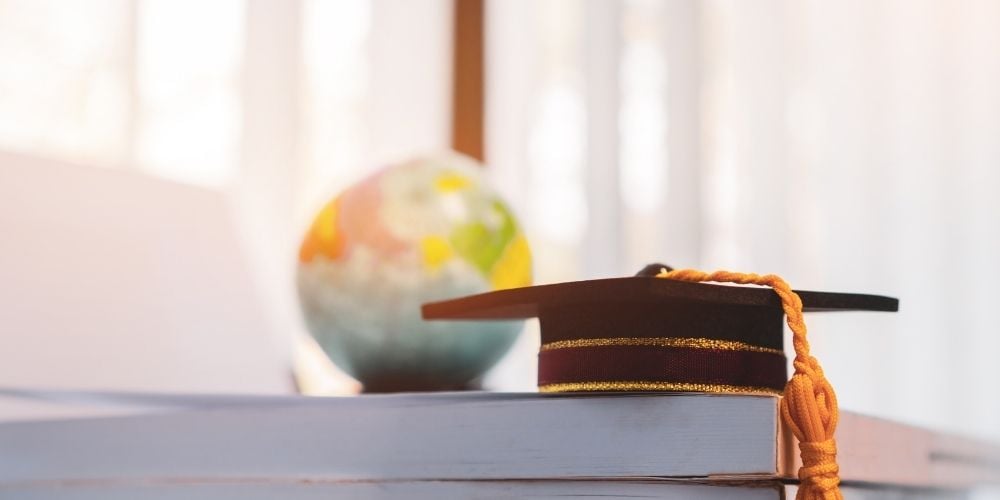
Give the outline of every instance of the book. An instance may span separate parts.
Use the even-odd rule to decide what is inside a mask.
[[[0,495],[23,500],[120,500],[140,498],[146,500],[215,500],[225,498],[245,500],[308,500],[404,498],[408,500],[427,500],[481,498],[521,498],[563,500],[567,498],[598,497],[603,499],[652,498],[671,500],[730,500],[734,498],[745,500],[790,500],[795,498],[795,486],[774,482],[748,482],[736,484],[705,484],[684,480],[639,479],[635,480],[521,480],[495,481],[330,481],[307,479],[274,479],[264,480],[224,478],[213,480],[178,479],[167,480],[46,483],[12,486],[0,484]],[[899,489],[869,486],[842,486],[844,497],[853,500],[954,500],[962,497],[960,493],[948,490],[920,489]]]
[[[564,481],[620,481],[767,489],[782,492],[795,478],[794,442],[780,428],[777,397],[697,394],[625,394],[580,396],[473,392],[387,395],[335,398],[302,397],[94,395],[76,400],[161,409],[154,413],[83,419],[0,423],[0,490],[34,491],[71,486],[98,491],[102,488],[194,488],[210,492],[214,488],[275,488],[292,492],[300,489],[342,491],[349,498],[413,485],[417,490],[431,484],[454,489],[461,498],[463,488],[501,488],[510,481],[536,488],[544,498],[548,480],[560,488]],[[869,485],[930,495],[957,491],[974,484],[997,479],[997,449],[972,441],[846,413],[838,433],[843,484],[863,489]]]

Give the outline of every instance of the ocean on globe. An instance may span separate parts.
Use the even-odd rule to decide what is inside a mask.
[[[422,320],[419,309],[422,303],[493,290],[531,285],[531,257],[527,241],[509,208],[485,182],[479,163],[456,153],[416,159],[387,167],[353,185],[321,208],[300,247],[297,280],[300,302],[308,330],[333,362],[362,383],[366,392],[414,390],[446,390],[467,388],[508,351],[524,324],[520,321],[475,322]]]

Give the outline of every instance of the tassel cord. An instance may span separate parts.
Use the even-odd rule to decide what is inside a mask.
[[[838,406],[834,390],[824,374],[818,360],[811,355],[808,340],[801,299],[781,277],[772,274],[762,275],[724,271],[709,273],[691,269],[671,270],[663,269],[656,277],[691,282],[714,282],[768,286],[780,297],[787,323],[793,334],[794,360],[794,373],[786,385],[780,405],[782,419],[798,440],[802,465],[798,472],[800,484],[796,500],[841,500],[839,469],[836,458],[836,444],[834,436],[838,421]]]

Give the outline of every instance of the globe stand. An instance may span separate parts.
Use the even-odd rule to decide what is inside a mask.
[[[377,394],[407,392],[440,392],[473,391],[482,390],[482,381],[477,379],[464,383],[456,383],[428,377],[416,376],[379,376],[381,377],[370,378],[362,381],[362,394]]]

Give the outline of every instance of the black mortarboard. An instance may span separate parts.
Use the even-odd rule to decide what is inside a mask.
[[[538,383],[542,391],[569,391],[652,390],[780,393],[788,379],[783,344],[783,313],[780,300],[772,290],[765,288],[687,282],[653,277],[661,266],[649,266],[634,277],[589,280],[496,291],[423,305],[424,319],[491,320],[539,317],[541,326]],[[798,291],[805,312],[850,310],[897,311],[898,299],[875,295]]]

